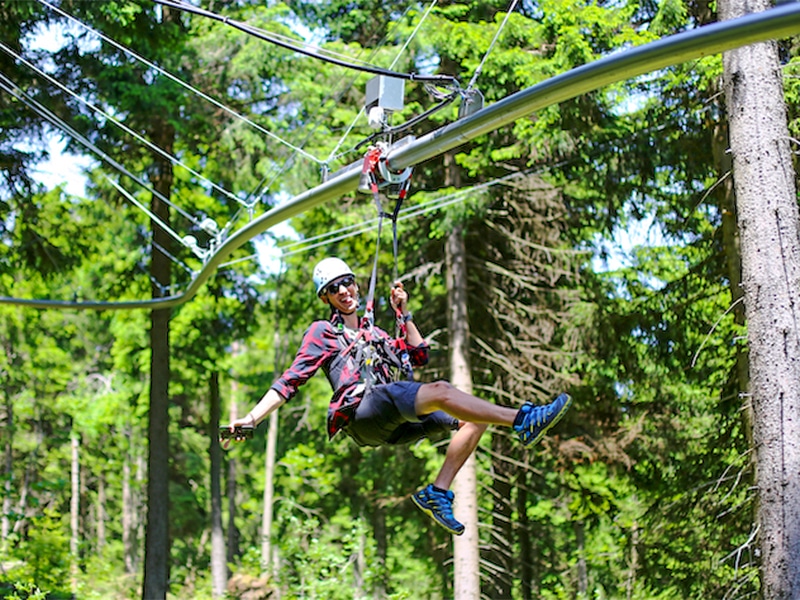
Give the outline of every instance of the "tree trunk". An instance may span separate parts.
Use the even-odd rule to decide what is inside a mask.
[[[96,542],[97,554],[100,555],[105,547],[106,539],[105,519],[106,515],[106,497],[105,476],[103,471],[100,471],[98,478],[98,483],[96,509]]]
[[[753,441],[755,450],[761,559],[762,595],[770,600],[793,599],[800,595],[800,511],[800,321],[800,224],[781,75],[776,43],[761,43],[728,52],[723,55],[724,78],[739,228],[742,248],[742,274],[748,332],[753,419]],[[767,0],[720,0],[720,18],[729,19],[772,6]]]
[[[134,455],[136,468],[134,480],[136,484],[132,487],[133,527],[135,532],[134,541],[135,545],[134,562],[137,569],[141,562],[140,555],[140,543],[145,537],[146,520],[144,517],[144,512],[146,508],[146,499],[143,493],[146,489],[147,469],[147,465],[144,452],[138,452]]]
[[[128,427],[125,435],[128,446],[123,454],[122,475],[122,536],[125,573],[131,575],[135,573],[136,569],[136,545],[135,541],[136,537],[135,512],[132,489],[131,478],[131,445],[130,441],[131,435]]]
[[[379,506],[374,506],[372,519],[373,533],[373,537],[376,545],[375,550],[374,565],[370,568],[375,574],[373,588],[373,598],[380,600],[386,598],[388,577],[387,568],[388,540],[386,522],[386,511],[385,507]]]
[[[32,478],[35,471],[35,462],[32,455],[26,462],[25,472],[23,478],[18,504],[17,513],[20,517],[16,521],[13,527],[13,533],[22,532],[27,524],[27,502]]]
[[[209,381],[210,405],[210,420],[209,424],[210,436],[210,482],[211,504],[211,563],[212,597],[219,598],[224,596],[227,584],[228,572],[227,566],[224,533],[222,521],[221,479],[222,465],[222,452],[217,434],[220,422],[221,406],[219,387],[219,375],[218,371],[212,371]]]
[[[713,154],[720,180],[716,188],[718,206],[722,221],[723,244],[726,260],[734,318],[737,324],[744,325],[745,319],[741,274],[741,245],[736,220],[735,194],[734,194],[731,156],[728,150],[730,146],[727,123],[718,123],[714,130]],[[749,387],[749,373],[747,349],[737,345],[737,381],[740,393],[746,397]],[[749,409],[746,414],[751,417]],[[747,423],[752,423],[749,417]],[[751,404],[747,402],[748,409]]]
[[[458,473],[453,485],[456,501],[454,509],[455,517],[465,525],[466,529],[463,535],[454,537],[454,599],[459,600],[478,600],[480,596],[480,567],[477,502],[477,470],[474,452]],[[467,285],[466,252],[462,228],[458,225],[448,236],[446,244],[448,303],[449,312],[448,319],[450,354],[450,370],[451,382],[456,388],[471,394],[473,389],[469,357],[469,330],[467,310]]]
[[[261,536],[261,562],[262,574],[266,574],[270,571],[271,555],[271,534],[273,515],[274,482],[278,431],[278,411],[276,410],[270,416],[266,443],[265,464],[265,481],[263,495],[262,527]]]
[[[262,574],[268,574],[270,565],[272,552],[271,545],[271,534],[273,515],[274,482],[278,431],[278,409],[270,415],[266,444],[265,463],[265,482],[263,496],[262,528],[261,537],[261,562]],[[278,373],[279,363],[283,356],[280,333],[275,331],[273,344],[275,355],[275,363],[274,372]]]
[[[582,521],[574,521],[573,526],[576,537],[576,549],[578,558],[576,563],[577,577],[578,597],[582,598],[586,596],[588,588],[588,574],[586,558],[585,539],[585,523]]]
[[[13,454],[12,437],[15,425],[14,420],[13,406],[10,397],[6,391],[5,396],[6,413],[5,448],[4,453],[5,457],[4,476],[5,474],[4,489],[4,494],[2,508],[3,513],[2,518],[2,549],[4,552],[6,548],[6,544],[11,528],[11,523],[9,516],[11,513],[12,502],[11,493],[11,485],[13,474]]]
[[[235,458],[228,458],[227,465],[226,494],[228,501],[227,549],[227,563],[233,563],[239,554],[239,549],[238,545],[239,535],[238,529],[235,522],[236,512],[236,492],[237,488],[236,475],[237,464]],[[236,420],[238,411],[236,399],[237,382],[232,381],[232,394],[233,400],[230,407],[230,421]],[[234,345],[234,353],[237,348]]]
[[[519,469],[516,481],[516,488],[517,492],[516,505],[519,522],[519,577],[521,585],[521,594],[522,600],[532,600],[534,596],[534,581],[536,580],[533,567],[534,563],[534,554],[531,539],[531,527],[527,512],[528,504],[528,497],[529,475],[527,470]]]
[[[638,524],[635,520],[631,527],[630,534],[631,544],[628,576],[626,584],[626,600],[632,600],[636,586],[636,578],[639,565],[638,549],[639,539],[639,531]]]
[[[145,557],[143,595],[144,600],[157,600],[166,598],[169,573],[169,400],[170,356],[169,337],[170,309],[158,309],[151,312],[150,343],[151,347],[150,404],[148,425],[149,453],[148,461],[147,524],[145,536]],[[152,228],[151,264],[150,268],[152,295],[155,299],[169,294],[171,282],[171,259],[165,253],[171,247],[171,238],[161,227],[153,223]],[[154,187],[164,198],[170,198],[173,174],[171,163],[161,158],[157,163]],[[172,155],[174,139],[174,128],[163,121],[153,127],[155,143]],[[154,194],[149,209],[166,224],[170,224],[169,207]]]
[[[79,451],[80,442],[77,435],[73,434],[71,438],[71,490],[70,513],[70,529],[71,533],[70,537],[71,573],[71,588],[74,594],[77,590],[77,577],[78,569],[80,533],[79,529],[80,515],[80,474]]]
[[[512,597],[513,567],[512,563],[513,549],[512,517],[513,495],[511,480],[513,470],[520,470],[516,467],[512,467],[506,460],[493,460],[492,497],[493,506],[491,518],[491,537],[490,548],[487,557],[492,573],[486,592],[489,598],[500,600],[504,600]],[[500,457],[509,456],[509,437],[498,435],[492,438],[493,455]]]

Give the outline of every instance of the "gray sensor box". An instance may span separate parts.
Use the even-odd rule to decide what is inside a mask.
[[[402,110],[404,106],[404,80],[382,75],[378,75],[367,82],[366,89],[366,98],[365,105],[368,110],[375,106],[379,106],[385,110],[394,111]]]

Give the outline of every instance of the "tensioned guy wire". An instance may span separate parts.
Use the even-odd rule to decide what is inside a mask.
[[[64,16],[139,61],[200,97],[216,106],[235,118],[239,119],[257,130],[308,159],[317,163],[322,163],[319,159],[297,147],[244,116],[236,111],[160,67],[128,48],[109,37],[85,24],[73,16],[47,2],[46,0],[37,0],[42,4]]]
[[[71,127],[51,111],[32,98],[0,71],[0,87],[28,106],[32,110],[50,122],[57,128],[62,130],[89,149],[95,152],[103,160],[123,174],[129,177],[145,189],[173,208],[180,214],[199,228],[202,224],[189,213],[152,188],[122,165],[109,156],[84,136]]]
[[[466,91],[471,91],[479,76],[487,59],[506,24],[512,12],[515,10],[518,0],[512,0],[511,4],[500,26],[496,32],[489,46],[480,63],[476,69],[467,87]]]
[[[0,71],[0,90],[5,91],[25,104],[32,110],[57,127],[63,130],[74,138],[99,154],[104,160],[141,185],[145,189],[177,210],[184,216],[200,228],[201,224],[190,215],[173,204],[156,191],[151,189],[145,184],[79,134],[56,116],[40,105],[34,100],[26,97],[25,93]],[[183,245],[188,247],[197,255],[199,250],[189,245],[185,241],[180,239],[174,231],[157,218],[153,218],[149,211],[143,208],[139,202],[122,189],[112,180],[106,176],[107,180],[137,206],[143,210],[155,223],[173,237],[180,240]],[[190,270],[177,259],[162,249],[165,255],[188,270],[194,276],[194,272]],[[200,249],[200,253],[207,252]]]
[[[0,71],[0,89],[4,90],[25,104],[32,110],[50,122],[57,128],[62,130],[89,149],[94,152],[103,160],[123,174],[129,177],[145,189],[173,208],[180,214],[199,228],[202,224],[190,214],[150,187],[138,177],[132,174],[129,170],[109,156],[94,144],[45,107],[32,98]]]
[[[548,166],[509,174],[501,177],[450,193],[417,205],[402,208],[398,214],[398,221],[403,221],[462,202],[468,197],[491,187],[517,178],[524,177],[548,170],[553,166]],[[335,230],[284,245],[279,247],[281,255],[285,257],[305,252],[366,233],[377,228],[378,218],[374,218],[357,224],[345,226]]]
[[[192,250],[202,259],[203,252],[196,249],[191,246],[182,238],[167,224],[160,218],[140,202],[131,194],[115,181],[109,177],[104,175],[104,178],[126,198],[143,212],[156,224],[168,234],[181,244]]]
[[[86,100],[50,75],[46,73],[1,42],[0,49],[21,62],[68,94],[94,111],[108,119],[124,131],[175,165],[185,169],[190,173],[207,182],[210,186],[224,195],[237,202],[242,202],[236,195],[223,188],[203,175],[184,164],[176,157],[145,138],[105,111]]]
[[[355,148],[347,151],[341,154],[336,154],[354,127],[364,111],[363,106],[351,124],[342,135],[337,143],[335,148],[330,153],[323,166],[327,168],[332,162],[339,159],[347,153],[355,150]],[[277,178],[290,168],[295,156],[291,156],[285,162],[283,166],[278,173],[274,175],[268,184],[264,185],[267,179],[266,175],[255,190],[259,190],[263,188],[268,190]],[[405,44],[403,48],[393,61],[390,68],[393,68],[427,16],[437,0],[433,0],[432,4]],[[336,96],[341,97],[355,82],[357,75],[354,75],[343,87],[341,91],[329,94],[322,103],[323,106],[329,99]],[[384,45],[388,32],[372,51],[373,57],[380,48]],[[412,7],[409,6],[398,21],[404,19]],[[366,64],[372,64],[368,62],[355,58],[353,60]],[[306,141],[310,138],[312,132],[309,132]],[[326,116],[330,116],[330,110]],[[315,122],[314,129],[317,126]]]
[[[377,228],[378,217],[360,223],[346,226],[321,234],[286,244],[278,248],[284,257],[295,255],[360,235],[364,234]],[[444,208],[463,201],[469,196],[484,189],[504,182],[511,179],[528,175],[534,171],[527,171],[511,174],[439,197],[421,204],[405,207],[398,214],[398,222],[403,221]]]
[[[390,66],[390,69],[393,69],[408,46],[413,39],[424,22],[436,4],[438,0],[432,0],[423,16],[410,35],[401,49],[397,54]],[[337,152],[351,132],[357,122],[361,117],[365,110],[363,106],[348,128],[344,133],[334,149],[329,153],[328,161],[331,162],[338,157]]]

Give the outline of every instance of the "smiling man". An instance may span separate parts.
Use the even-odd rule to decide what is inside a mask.
[[[342,259],[331,257],[323,260],[315,267],[313,275],[317,296],[332,309],[330,319],[315,321],[307,330],[293,362],[252,410],[244,417],[230,422],[230,429],[248,425],[255,426],[297,393],[298,388],[322,368],[334,390],[328,413],[328,433],[331,438],[342,430],[359,445],[374,446],[404,444],[426,437],[434,438],[455,430],[436,480],[412,495],[413,502],[450,533],[461,536],[465,526],[454,518],[452,508],[454,498],[450,487],[457,473],[474,450],[488,425],[513,427],[524,446],[535,444],[568,410],[572,398],[562,393],[550,404],[539,406],[526,402],[520,407],[500,406],[460,391],[445,381],[422,383],[413,380],[393,381],[393,371],[426,364],[428,359],[428,345],[416,326],[407,307],[408,295],[401,282],[396,282],[390,293],[390,302],[398,316],[402,337],[394,338],[358,315],[359,293],[355,275]]]

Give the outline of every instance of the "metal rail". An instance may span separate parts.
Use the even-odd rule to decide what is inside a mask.
[[[620,52],[554,77],[509,96],[465,118],[434,131],[408,144],[389,152],[387,160],[391,169],[398,170],[418,164],[539,110],[614,83],[673,65],[755,43],[784,38],[800,33],[800,2],[796,2],[736,19],[713,24],[664,38],[648,44]],[[43,309],[86,309],[105,310],[128,309],[164,309],[182,304],[193,298],[217,268],[236,250],[258,235],[278,224],[334,198],[356,190],[360,177],[361,165],[353,165],[321,184],[268,211],[239,230],[219,246],[181,294],[138,301],[105,302],[101,301],[65,301],[0,297],[0,304],[12,304]]]

